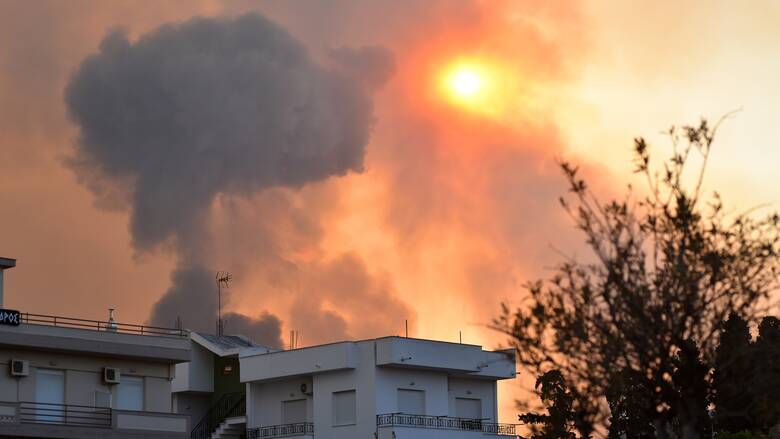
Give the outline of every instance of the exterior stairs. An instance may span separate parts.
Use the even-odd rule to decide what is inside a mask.
[[[246,438],[246,416],[245,395],[239,392],[222,395],[216,404],[211,407],[208,412],[200,421],[191,432],[190,439],[214,439],[218,438],[241,439]]]
[[[224,419],[210,435],[210,439],[237,439],[244,438],[246,434],[246,416],[237,416]]]

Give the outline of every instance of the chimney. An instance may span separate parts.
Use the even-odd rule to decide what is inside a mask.
[[[16,266],[16,260],[14,259],[0,257],[0,308],[4,307],[3,306],[3,275],[5,270]]]

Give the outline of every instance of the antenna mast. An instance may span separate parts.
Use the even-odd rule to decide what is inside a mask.
[[[223,321],[221,315],[221,289],[224,284],[224,288],[229,288],[229,283],[232,279],[232,275],[228,272],[218,271],[215,277],[216,282],[218,289],[218,315],[217,326],[216,331],[218,336],[222,336],[224,327]]]

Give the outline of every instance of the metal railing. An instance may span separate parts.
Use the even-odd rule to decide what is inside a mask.
[[[398,426],[439,429],[446,429],[474,431],[498,435],[516,436],[516,425],[512,424],[504,424],[489,422],[479,419],[458,418],[439,416],[413,415],[404,414],[382,414],[377,416],[377,427]]]
[[[314,427],[313,423],[306,422],[302,423],[286,424],[272,426],[260,427],[247,430],[247,439],[268,438],[276,438],[290,436],[312,434],[314,433]]]
[[[62,425],[82,427],[111,428],[112,424],[112,410],[109,408],[99,408],[88,406],[65,404],[58,404],[35,402],[19,402],[19,421],[22,423]]]
[[[210,438],[211,434],[225,419],[233,417],[245,416],[246,412],[246,401],[245,394],[240,392],[225,394],[210,408],[208,412],[193,429],[190,434],[191,439],[206,439]]]
[[[46,315],[27,313],[21,313],[21,322],[24,324],[30,324],[93,330],[98,331],[144,335],[167,336],[184,337],[188,336],[188,331],[184,329],[167,328],[154,326],[120,323],[67,317]]]

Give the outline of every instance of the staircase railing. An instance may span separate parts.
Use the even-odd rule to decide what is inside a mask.
[[[233,417],[242,416],[246,415],[246,399],[244,393],[236,392],[238,393],[229,393],[224,395],[210,408],[208,412],[194,428],[191,432],[191,439],[209,439],[211,434],[225,419]]]

